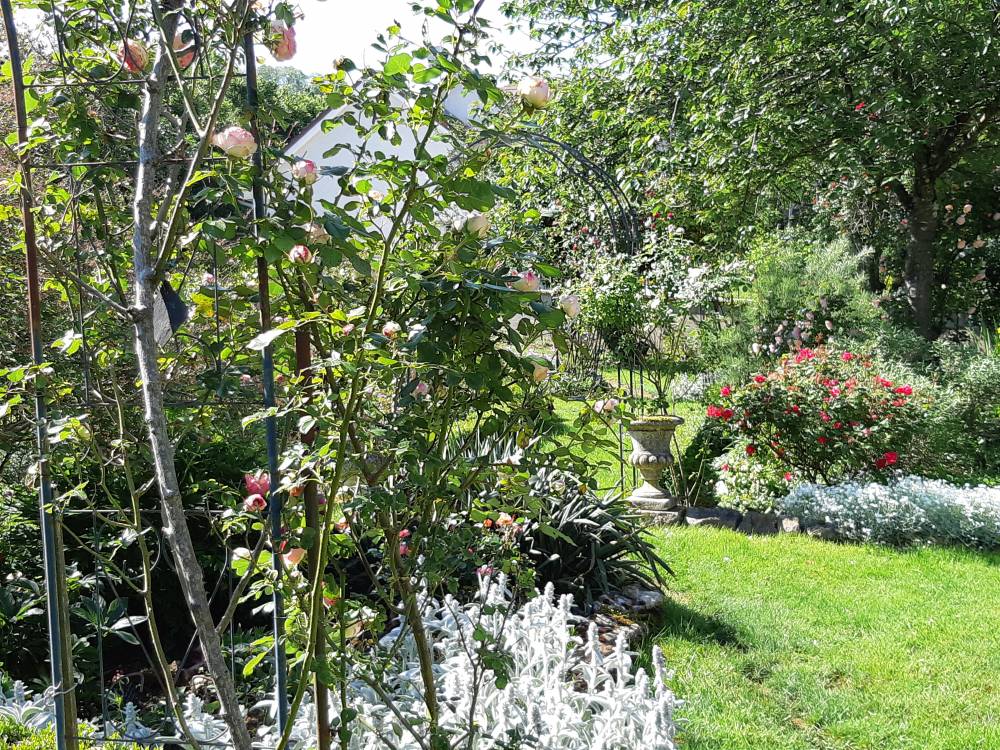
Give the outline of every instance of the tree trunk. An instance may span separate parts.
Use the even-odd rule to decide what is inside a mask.
[[[177,568],[181,585],[207,664],[209,674],[213,680],[232,736],[233,747],[239,750],[251,750],[251,740],[241,711],[232,676],[229,671],[211,613],[202,570],[197,560],[185,515],[164,408],[162,383],[158,365],[158,346],[155,339],[153,313],[158,283],[154,276],[154,247],[152,229],[152,198],[156,182],[157,161],[159,157],[158,130],[163,106],[164,88],[168,63],[161,38],[158,55],[146,87],[138,133],[139,157],[133,213],[134,222],[133,247],[135,294],[133,311],[134,341],[144,406],[144,415],[154,463],[165,536],[170,546]],[[173,38],[177,17],[168,6],[163,32],[167,41]]]
[[[932,297],[935,276],[934,259],[934,243],[938,229],[936,205],[936,193],[933,179],[918,167],[916,171],[908,220],[910,237],[907,248],[904,269],[904,284],[914,323],[919,333],[927,340],[935,340],[937,333],[933,318]]]

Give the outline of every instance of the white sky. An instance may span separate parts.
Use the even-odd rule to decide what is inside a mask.
[[[297,55],[287,63],[276,63],[264,49],[258,53],[267,65],[290,65],[310,74],[330,73],[333,61],[342,56],[350,58],[360,65],[365,62],[376,63],[378,53],[370,48],[378,33],[397,21],[405,38],[419,41],[424,16],[415,16],[411,11],[411,0],[299,0],[298,5],[305,17],[296,24]],[[508,23],[499,12],[500,0],[486,0],[480,15],[491,22],[495,29],[494,38],[512,51],[523,52],[531,49],[533,45],[527,34],[519,30],[512,33],[507,30]],[[493,71],[498,71],[504,62],[503,57],[493,56]]]
[[[340,57],[349,57],[358,64],[378,62],[377,52],[370,48],[376,36],[397,21],[405,38],[419,42],[424,16],[413,15],[410,0],[298,0],[297,6],[305,16],[296,24],[297,55],[286,63],[276,63],[263,46],[258,46],[258,55],[266,65],[291,66],[310,74],[323,74],[333,71],[333,61]],[[513,52],[527,52],[536,46],[523,30],[508,30],[509,22],[498,12],[502,0],[485,0],[480,16],[494,25],[494,40]],[[39,24],[41,11],[17,10],[17,18],[22,31],[27,32]],[[505,60],[503,55],[492,55],[492,72],[499,72]],[[439,33],[445,33],[444,23],[439,23]]]

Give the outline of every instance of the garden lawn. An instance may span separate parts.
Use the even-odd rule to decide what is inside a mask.
[[[655,531],[657,547],[676,571],[660,632],[654,635],[676,675],[671,688],[689,704],[683,707],[678,747],[693,750],[793,750],[809,748],[863,750],[963,750],[1000,748],[1000,555],[929,547],[908,551],[821,542],[800,534],[751,538],[730,531],[685,527]]]

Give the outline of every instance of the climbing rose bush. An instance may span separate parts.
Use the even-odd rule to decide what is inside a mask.
[[[825,484],[860,476],[881,476],[901,470],[919,469],[922,457],[919,438],[930,398],[911,383],[895,381],[884,375],[877,362],[845,350],[803,348],[784,357],[774,371],[754,374],[745,384],[721,386],[716,399],[705,409],[707,418],[720,422],[733,442],[733,449],[717,464],[722,480],[721,495],[735,495],[743,505],[753,505],[756,498],[779,497],[791,486],[804,481]]]
[[[797,516],[808,524],[830,524],[846,539],[890,544],[933,543],[958,544],[981,548],[1000,548],[1000,488],[983,486],[957,486],[941,480],[931,480],[916,476],[907,476],[885,483],[846,483],[830,487],[813,484],[804,484],[794,489],[778,502],[778,508],[783,514]]]

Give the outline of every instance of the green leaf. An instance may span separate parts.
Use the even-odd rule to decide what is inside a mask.
[[[406,72],[410,69],[412,58],[410,54],[406,53],[400,53],[389,58],[385,65],[383,71],[386,76],[391,76]]]

